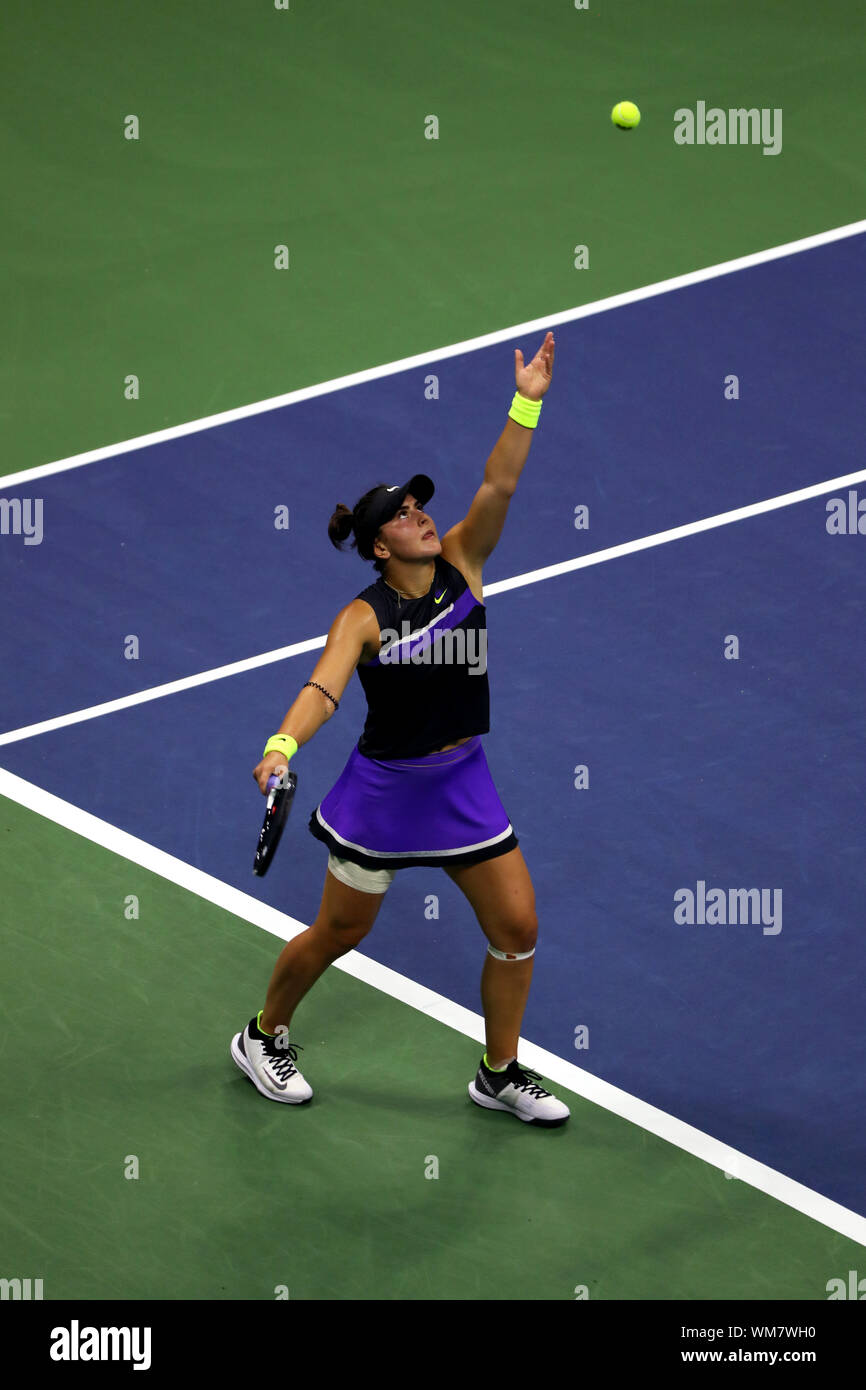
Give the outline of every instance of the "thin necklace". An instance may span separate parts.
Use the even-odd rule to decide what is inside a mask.
[[[434,578],[427,590],[422,594],[416,596],[408,595],[397,589],[386,580],[383,579],[387,586],[393,588],[391,589],[398,594],[398,609],[401,608],[401,601],[402,597],[406,597],[410,601],[424,596],[429,592],[435,582],[435,572]]]

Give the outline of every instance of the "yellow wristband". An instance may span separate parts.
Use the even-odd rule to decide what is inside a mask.
[[[299,746],[292,736],[285,734],[276,734],[269,739],[264,750],[263,757],[274,751],[284,754],[288,763],[297,751]]]
[[[509,417],[521,425],[530,428],[535,428],[541,411],[542,401],[531,401],[516,391],[509,412]]]

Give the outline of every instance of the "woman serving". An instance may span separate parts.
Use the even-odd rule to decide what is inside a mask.
[[[540,1077],[517,1063],[518,1038],[531,980],[537,935],[534,890],[517,838],[494,786],[480,738],[490,730],[482,567],[498,542],[552,375],[555,340],[550,332],[528,366],[515,349],[516,392],[504,427],[467,515],[441,538],[426,508],[435,489],[427,475],[416,475],[405,484],[376,485],[351,510],[341,503],[329,522],[329,537],[339,550],[348,538],[380,576],[336,615],[321,657],[254,771],[260,790],[333,715],[356,668],[369,705],[364,729],[338,780],[310,817],[309,831],[330,850],[322,900],[314,923],[284,947],[274,968],[264,1007],[232,1041],[231,1057],[268,1099],[298,1104],[314,1094],[296,1067],[298,1047],[289,1043],[289,1029],[298,1003],[332,962],[358,945],[371,928],[396,871],[418,865],[442,867],[466,896],[489,943],[481,981],[487,1048],[468,1093],[479,1106],[511,1112],[528,1123],[554,1127],[569,1118],[569,1109],[538,1084]]]

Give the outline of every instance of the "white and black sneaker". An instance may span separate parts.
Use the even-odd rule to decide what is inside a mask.
[[[509,1111],[525,1122],[546,1127],[555,1127],[564,1123],[570,1116],[569,1108],[536,1083],[541,1080],[541,1074],[519,1066],[515,1058],[503,1072],[491,1071],[481,1059],[475,1079],[467,1088],[473,1101],[484,1108]]]
[[[234,1037],[231,1044],[231,1058],[263,1095],[272,1100],[292,1104],[301,1104],[312,1098],[314,1092],[295,1066],[298,1051],[304,1050],[297,1045],[288,1045],[288,1034],[281,1034],[276,1037],[263,1033],[258,1026],[258,1015],[250,1021],[243,1031]]]

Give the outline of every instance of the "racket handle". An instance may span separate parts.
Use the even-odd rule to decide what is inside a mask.
[[[266,790],[270,791],[277,787],[281,779],[281,778],[276,775],[271,775],[268,780]]]

